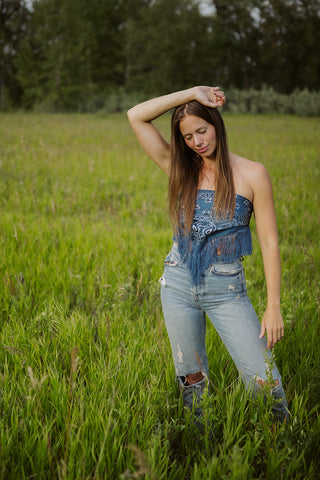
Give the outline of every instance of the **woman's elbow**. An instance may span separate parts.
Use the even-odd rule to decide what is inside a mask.
[[[130,123],[132,123],[134,118],[134,108],[135,107],[131,108],[128,110],[127,111],[127,117]]]

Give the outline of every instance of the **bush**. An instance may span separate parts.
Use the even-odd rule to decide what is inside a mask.
[[[127,110],[134,105],[148,98],[143,93],[135,92],[126,92],[124,89],[120,88],[119,89],[113,90],[108,93],[98,93],[87,97],[78,102],[76,110],[82,113],[91,113],[98,112],[107,114],[114,113],[121,113]]]
[[[264,86],[261,90],[250,89],[248,90],[239,90],[232,88],[225,90],[227,101],[223,111],[229,111],[233,113],[246,113],[259,114],[272,113],[293,114],[301,116],[313,116],[320,115],[320,92],[310,92],[306,89],[301,91],[295,90],[292,94],[288,95],[278,93],[271,87]],[[105,95],[103,99],[100,97],[100,103],[92,106],[99,108],[87,108],[82,111],[99,111],[107,114],[112,113],[124,112],[134,105],[151,97],[141,92],[127,92],[123,89],[117,89]]]
[[[8,88],[4,87],[3,86],[1,91],[0,89],[0,111],[4,111],[2,112],[9,111],[13,108],[12,102]]]
[[[227,101],[223,111],[229,111],[233,113],[251,113],[255,114],[274,113],[293,114],[301,116],[315,116],[320,115],[320,92],[311,92],[307,89],[301,90],[295,90],[292,94],[288,95],[278,93],[271,87],[264,86],[261,90],[248,89],[248,90],[226,89],[226,93]]]
[[[247,90],[240,90],[233,88],[225,88],[227,102],[223,109],[224,111],[234,113],[244,113],[259,114],[272,113],[291,114],[301,116],[316,116],[320,115],[320,91],[311,92],[307,89],[293,91],[290,95],[277,93],[272,87],[264,86],[258,91],[252,88]],[[57,99],[49,96],[40,101],[33,102],[33,105],[28,105],[33,111],[38,112],[76,111],[82,113],[94,113],[99,112],[103,114],[118,113],[124,112],[134,105],[151,97],[144,92],[133,91],[129,92],[120,87],[109,91],[99,92],[94,89],[86,91],[86,95],[73,92],[73,99],[69,96],[70,102],[64,108],[57,103]],[[2,106],[2,110],[10,110],[10,106],[7,102],[6,96]],[[156,92],[153,96],[158,96]],[[65,95],[67,99],[69,95]]]
[[[291,96],[293,103],[294,107],[294,111],[297,115],[306,116],[315,116],[320,114],[320,92],[310,92],[306,89],[305,89],[301,91],[295,91]]]

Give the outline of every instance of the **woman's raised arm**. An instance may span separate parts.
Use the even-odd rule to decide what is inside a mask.
[[[225,101],[224,94],[219,89],[219,87],[209,87],[201,86],[183,90],[155,98],[139,104],[130,109],[127,113],[129,121],[142,147],[150,157],[165,173],[169,174],[171,157],[170,145],[162,136],[158,130],[153,124],[152,121],[171,109],[188,102],[194,100],[209,106],[215,107],[223,105]]]

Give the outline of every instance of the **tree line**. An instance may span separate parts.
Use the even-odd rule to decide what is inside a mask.
[[[0,109],[21,107],[31,109],[38,105],[47,105],[50,110],[83,110],[95,108],[114,92],[138,93],[146,95],[160,94],[197,84],[219,84],[222,88],[257,89],[268,87],[281,94],[290,94],[296,89],[320,90],[320,0],[206,0],[211,7],[209,12],[203,9],[203,2],[194,0],[0,0]]]

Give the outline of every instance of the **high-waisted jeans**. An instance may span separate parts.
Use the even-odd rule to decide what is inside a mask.
[[[256,392],[264,382],[268,385],[272,377],[271,392],[275,400],[273,410],[276,417],[281,421],[288,419],[288,408],[280,374],[274,362],[271,352],[267,348],[266,337],[259,339],[261,325],[247,293],[243,264],[240,259],[230,264],[217,263],[208,268],[202,275],[201,283],[197,286],[193,285],[189,270],[181,261],[177,246],[174,242],[172,249],[165,260],[164,273],[160,280],[161,284],[161,298],[164,317],[173,355],[176,373],[182,387],[185,376],[201,371],[207,379],[209,370],[205,344],[206,322],[206,313],[215,328],[231,356],[246,386]]]

